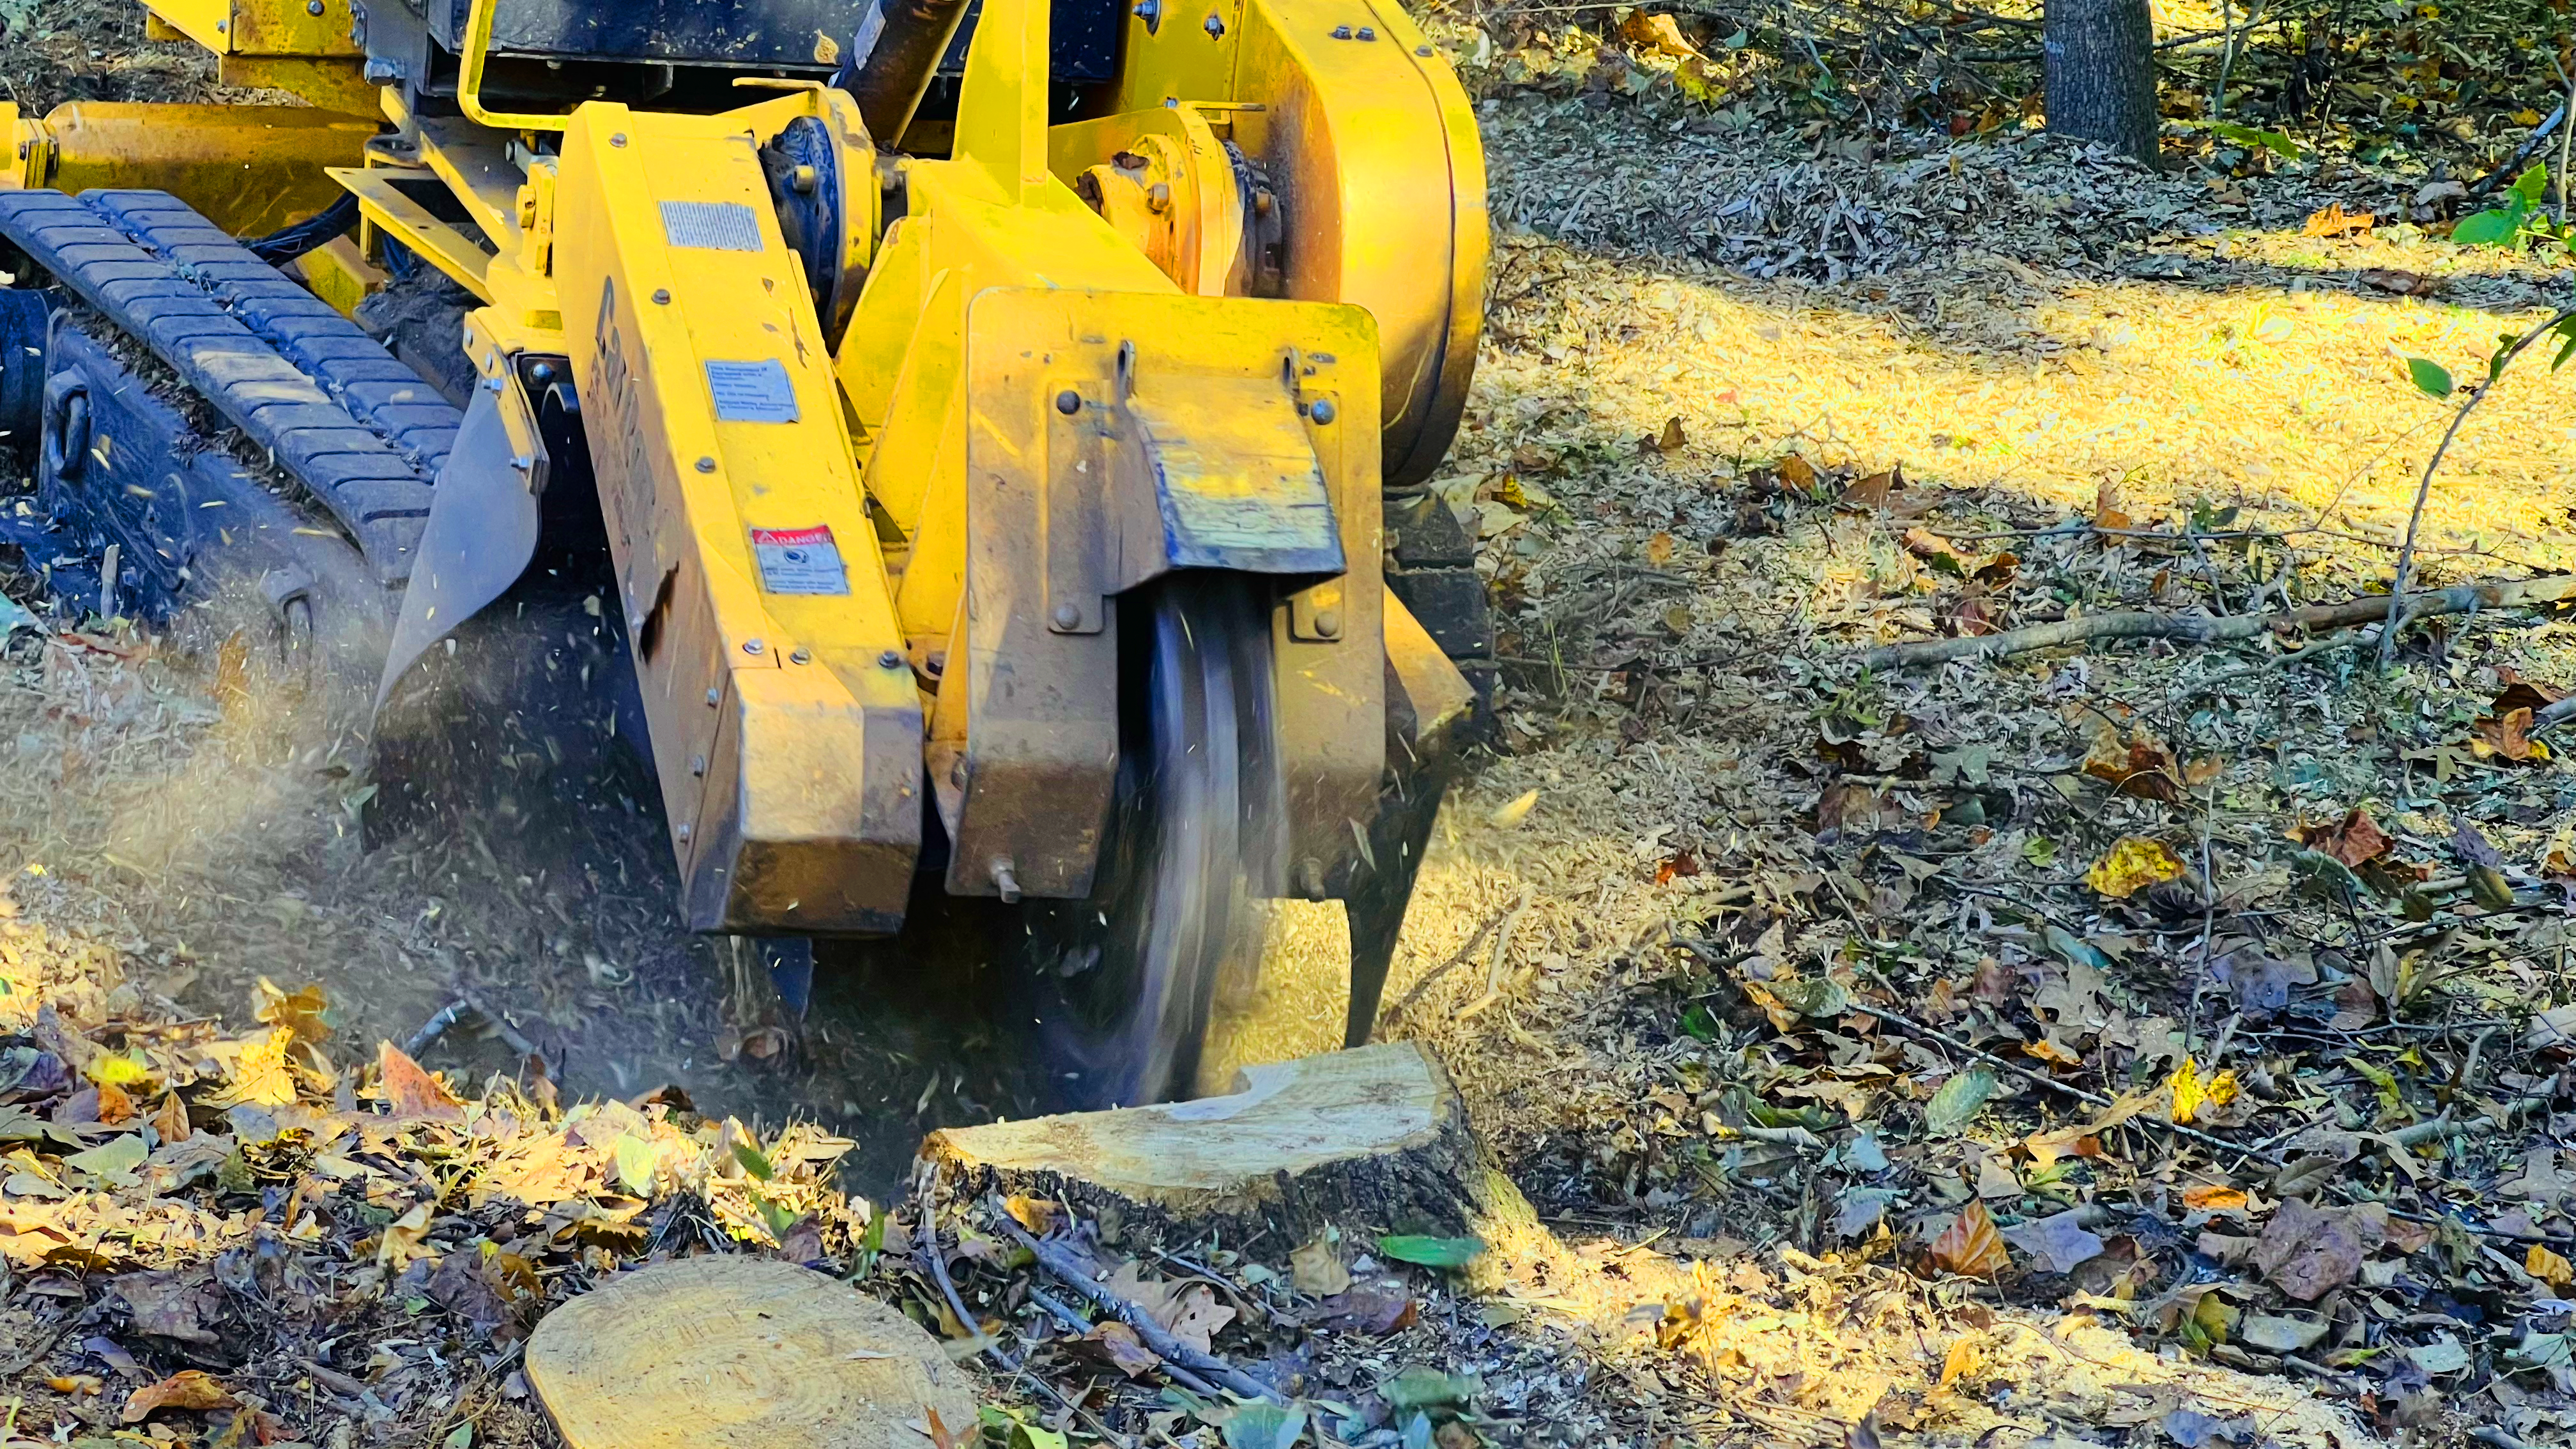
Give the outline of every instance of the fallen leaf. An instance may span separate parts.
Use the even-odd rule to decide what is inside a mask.
[[[1774,470],[1783,484],[1802,493],[1812,495],[1816,487],[1818,475],[1813,466],[1795,452],[1783,456],[1775,466]]]
[[[2371,1219],[2351,1210],[2317,1208],[2302,1198],[2285,1200],[2260,1235],[2250,1259],[2256,1268],[2293,1300],[2312,1302],[2356,1277],[2369,1250],[2385,1237],[2385,1231]]]
[[[286,993],[264,975],[255,981],[260,1003],[256,1010],[256,1018],[262,1023],[290,1030],[299,1041],[317,1045],[331,1038],[332,1029],[327,1019],[328,1003],[320,984],[308,984],[292,994]]]
[[[2526,1253],[2525,1271],[2554,1289],[2563,1290],[2576,1283],[2576,1265],[2571,1265],[2569,1259],[2553,1251],[2543,1243],[2535,1242],[2530,1245]]]
[[[222,1107],[244,1104],[261,1107],[283,1106],[296,1100],[297,1092],[286,1054],[296,1039],[293,1029],[281,1027],[244,1046],[228,1087],[205,1098],[209,1106]]]
[[[2366,863],[2387,854],[2395,842],[2373,820],[2366,808],[2354,807],[2334,826],[2304,829],[2297,833],[2301,843],[2334,859],[2348,868],[2357,870]]]
[[[2456,1336],[2441,1333],[2428,1343],[2413,1346],[2405,1350],[2406,1357],[2426,1375],[2437,1377],[2460,1372],[2468,1368],[2473,1360],[2470,1353]]]
[[[1682,35],[1673,16],[1666,14],[1650,14],[1638,9],[1620,23],[1620,36],[1641,51],[1680,58],[1700,56],[1701,52]]]
[[[2071,1209],[2025,1222],[2003,1231],[2001,1237],[2031,1256],[2046,1260],[2053,1272],[2064,1274],[2105,1251],[2105,1241],[2082,1225],[2082,1209]]]
[[[1538,802],[1540,790],[1533,788],[1493,810],[1488,816],[1488,823],[1498,829],[1515,829],[1526,820]]]
[[[457,1120],[462,1116],[458,1100],[410,1057],[388,1041],[380,1043],[378,1058],[378,1086],[394,1117],[409,1119],[423,1118]]]
[[[1177,1310],[1165,1326],[1175,1339],[1203,1353],[1213,1352],[1213,1336],[1238,1315],[1232,1306],[1218,1303],[1214,1289],[1203,1283],[1190,1283],[1182,1288],[1174,1301]]]
[[[2473,722],[2469,748],[2476,758],[2500,757],[2511,762],[2520,763],[2549,758],[2547,747],[2529,738],[2535,715],[2528,707],[2518,707],[2496,715],[2484,716]]]
[[[2086,883],[2097,892],[2112,899],[2125,899],[2150,886],[2185,875],[2187,866],[2169,846],[2150,837],[2132,836],[2121,839],[2087,871]]]
[[[2091,749],[2081,768],[2084,774],[2110,782],[2117,793],[2169,803],[2180,800],[2182,772],[2170,749],[2143,728],[2124,737],[2119,729],[2106,723],[2098,729]]]
[[[2363,285],[2378,291],[2405,296],[2430,296],[2436,291],[2438,285],[2434,278],[2417,272],[2391,268],[2364,268],[2356,276]]]
[[[2011,1264],[2009,1255],[1990,1215],[1981,1201],[1972,1201],[1929,1247],[1929,1257],[1935,1267],[1967,1276],[1993,1278]]]
[[[2184,1205],[2190,1210],[2215,1212],[2242,1211],[2248,1207],[2249,1200],[2245,1190],[2233,1186],[2202,1184],[2185,1188],[2182,1194]]]
[[[2022,1044],[2021,1050],[2028,1055],[2058,1067],[2080,1068],[2085,1060],[2081,1054],[2052,1041],[2044,1038],[2039,1040]]]
[[[1954,1339],[1945,1352],[1943,1366],[1935,1392],[1948,1392],[1963,1381],[1973,1380],[1983,1370],[1985,1361],[1983,1333],[1971,1332]]]
[[[2093,522],[2095,528],[2106,531],[2126,530],[2134,527],[2134,521],[2121,508],[2117,477],[2105,477],[2097,484],[2097,496]]]
[[[1871,511],[1886,508],[1891,492],[1898,484],[1898,475],[1891,470],[1872,474],[1852,482],[1843,489],[1838,501],[1842,507],[1864,511]]]
[[[185,1105],[173,1091],[165,1095],[159,1107],[149,1120],[163,1146],[186,1141],[193,1135]]]
[[[2333,1324],[2325,1320],[2255,1313],[2247,1315],[2238,1328],[2237,1339],[2242,1345],[2275,1353],[2301,1352],[2322,1340]]]
[[[1108,1320],[1093,1327],[1081,1340],[1095,1354],[1128,1378],[1140,1377],[1158,1367],[1162,1361],[1158,1355],[1144,1345],[1133,1328],[1124,1322]]]
[[[126,1403],[120,1417],[127,1424],[139,1423],[152,1413],[165,1408],[199,1412],[237,1407],[237,1401],[219,1381],[200,1370],[183,1370],[167,1378],[135,1390]]]
[[[1439,1237],[1416,1235],[1388,1235],[1378,1238],[1379,1251],[1387,1258],[1416,1265],[1445,1269],[1463,1267],[1486,1251],[1486,1244],[1478,1237]]]
[[[2372,213],[2348,213],[2340,202],[2335,202],[2309,215],[2303,225],[2302,234],[2309,237],[2333,238],[2371,230],[2376,219]]]
[[[1668,565],[1676,554],[1676,543],[1672,533],[1659,531],[1650,536],[1645,545],[1645,557],[1650,566],[1659,568]]]
[[[2180,1125],[2191,1125],[2205,1108],[2225,1105],[2238,1095],[2239,1088],[2233,1069],[2222,1071],[2205,1082],[2199,1077],[2196,1063],[2186,1056],[2167,1084],[2171,1090],[2170,1119]]]
[[[1934,1136],[1954,1136],[1983,1109],[1997,1088],[1997,1076],[1990,1067],[1978,1065],[1948,1078],[1926,1104],[1924,1114],[1926,1132]]]
[[[1299,1291],[1322,1298],[1343,1292],[1351,1286],[1352,1278],[1327,1237],[1320,1235],[1290,1254],[1291,1283]]]
[[[140,1133],[117,1136],[98,1147],[65,1156],[62,1160],[66,1167],[76,1169],[103,1183],[118,1187],[129,1187],[138,1184],[135,1172],[149,1155]]]
[[[1410,1293],[1368,1285],[1358,1285],[1323,1300],[1316,1311],[1304,1319],[1309,1326],[1381,1337],[1414,1324],[1419,1310]]]

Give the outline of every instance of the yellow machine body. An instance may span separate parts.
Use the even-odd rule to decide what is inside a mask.
[[[367,229],[300,264],[318,293],[346,309],[381,281],[374,242],[393,239],[473,293],[466,349],[515,446],[534,426],[515,366],[528,355],[570,360],[690,922],[704,931],[876,934],[899,928],[931,807],[952,844],[945,884],[952,894],[1079,897],[1090,887],[1119,750],[1115,612],[1120,595],[1178,568],[1234,569],[1274,578],[1272,742],[1287,801],[1286,850],[1251,883],[1262,894],[1342,895],[1364,859],[1394,711],[1426,738],[1466,709],[1466,683],[1382,583],[1381,487],[1428,474],[1455,429],[1474,355],[1487,248],[1481,154],[1465,94],[1393,0],[1209,0],[1201,14],[1144,4],[1125,22],[1119,78],[1072,120],[1051,117],[1047,0],[984,0],[943,154],[906,154],[868,132],[849,96],[811,82],[741,79],[733,108],[694,114],[592,100],[555,115],[492,110],[482,95],[494,0],[473,0],[454,117],[418,116],[387,86],[379,125],[233,108],[160,108],[163,122],[129,127],[93,107],[15,124],[19,185],[164,187],[242,232],[316,210],[330,185],[356,196]],[[325,105],[359,94],[348,0],[148,0],[157,24]],[[820,122],[836,151],[847,295],[827,316],[774,207],[760,152],[795,121]]]

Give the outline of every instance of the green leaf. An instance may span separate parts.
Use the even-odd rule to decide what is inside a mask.
[[[1766,982],[1762,985],[1784,1006],[1804,1017],[1815,1018],[1839,1016],[1848,1008],[1850,998],[1847,988],[1829,978],[1820,976]]]
[[[647,1197],[651,1195],[656,1171],[658,1155],[652,1143],[631,1133],[621,1133],[613,1144],[616,1175],[621,1184],[632,1194]]]
[[[1308,1418],[1306,1408],[1285,1406],[1259,1401],[1243,1403],[1227,1419],[1221,1430],[1228,1449],[1293,1449],[1303,1434]]]
[[[144,1163],[148,1153],[140,1134],[128,1134],[115,1138],[96,1148],[66,1156],[63,1160],[65,1166],[76,1169],[115,1186],[132,1186],[137,1180],[133,1171]]]
[[[2544,201],[2546,193],[2548,176],[2546,163],[2534,163],[2516,178],[2510,189],[2513,196],[2527,207],[2536,208]]]
[[[766,1156],[750,1143],[737,1142],[733,1148],[736,1159],[751,1176],[762,1181],[770,1181],[774,1176],[774,1171]]]
[[[445,1437],[442,1442],[442,1449],[470,1449],[474,1441],[474,1421],[466,1420],[456,1425]]]
[[[2406,363],[2411,381],[2422,392],[2437,399],[2448,398],[2454,390],[2455,384],[2450,372],[2439,364],[2420,357],[2407,357]]]
[[[2520,235],[2524,212],[2518,201],[2514,207],[2478,212],[2460,220],[2453,229],[2451,238],[2456,244],[2474,246],[2504,246],[2514,244]]]
[[[1388,1258],[1421,1266],[1448,1269],[1464,1266],[1487,1250],[1481,1238],[1471,1237],[1448,1238],[1416,1235],[1387,1235],[1378,1239],[1380,1251]]]
[[[987,1404],[978,1408],[979,1423],[987,1443],[998,1442],[1002,1449],[1068,1449],[1068,1441],[1062,1433],[1031,1422],[1022,1412]]]
[[[1998,1079],[1992,1068],[1982,1064],[1951,1076],[1927,1103],[1925,1110],[1926,1131],[1935,1136],[1955,1135],[1982,1110],[1997,1089]]]
[[[2220,121],[2210,123],[2209,128],[2214,134],[2243,146],[2266,149],[2285,159],[2296,160],[2301,155],[2299,145],[2284,132],[2247,126],[2237,123]]]
[[[1405,1369],[1382,1385],[1380,1391],[1389,1404],[1400,1411],[1439,1408],[1464,1408],[1470,1403],[1481,1386],[1476,1376],[1449,1374],[1421,1365]]]

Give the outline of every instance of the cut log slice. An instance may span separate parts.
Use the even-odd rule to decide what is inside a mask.
[[[770,1449],[788,1444],[817,1449],[918,1449],[934,1440],[932,1416],[947,1437],[971,1434],[978,1408],[965,1371],[949,1363],[935,1339],[900,1313],[829,1277],[784,1262],[731,1256],[709,1256],[662,1263],[617,1276],[545,1317],[527,1343],[524,1373],[569,1449]]]
[[[1526,1218],[1530,1211],[1475,1135],[1444,1069],[1415,1043],[1397,1042],[1245,1069],[1230,1095],[1156,1106],[1057,1116],[932,1133],[921,1149],[954,1202],[994,1192],[1064,1202],[1111,1236],[1158,1238],[1170,1227],[1196,1236],[1213,1227],[1238,1243],[1267,1227],[1298,1243],[1325,1223],[1405,1233],[1467,1235],[1495,1216]]]

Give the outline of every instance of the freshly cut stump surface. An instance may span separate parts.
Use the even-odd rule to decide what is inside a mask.
[[[978,1411],[964,1371],[950,1364],[934,1338],[896,1311],[827,1276],[777,1261],[720,1255],[662,1263],[621,1275],[558,1308],[541,1322],[525,1348],[525,1377],[571,1449],[923,1449],[933,1413],[950,1436],[970,1433]]]
[[[1064,1200],[1115,1234],[1130,1227],[1151,1234],[1164,1225],[1223,1226],[1244,1235],[1267,1225],[1301,1237],[1326,1222],[1405,1232],[1460,1233],[1497,1214],[1528,1211],[1468,1125],[1463,1105],[1440,1064],[1415,1043],[1398,1042],[1245,1069],[1231,1094],[1181,1103],[1048,1117],[932,1133],[921,1148],[954,1199],[993,1191]]]

